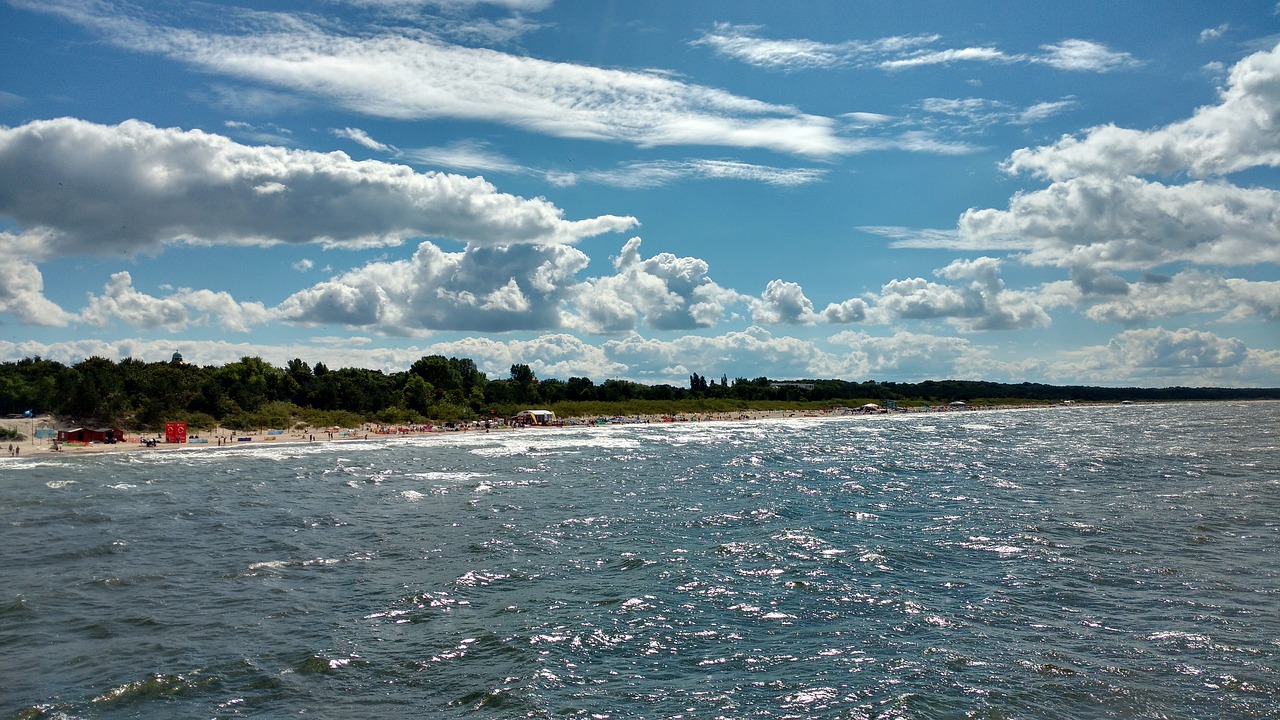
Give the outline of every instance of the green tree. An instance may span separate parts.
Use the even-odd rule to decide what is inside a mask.
[[[439,355],[425,356],[414,362],[409,369],[410,373],[418,376],[442,393],[447,393],[451,391],[459,391],[463,389],[463,379],[460,371],[449,359]]]
[[[293,358],[284,367],[285,385],[290,393],[289,400],[299,405],[306,405],[309,400],[309,396],[315,377],[310,366],[299,358]]]
[[[86,421],[94,421],[113,425],[125,416],[128,409],[124,386],[116,364],[110,360],[95,355],[65,370],[58,378],[58,395],[61,399],[55,408],[56,412]]]
[[[267,402],[278,399],[277,390],[283,377],[283,371],[268,364],[259,357],[246,357],[224,366],[215,373],[226,394],[243,410],[252,412]]]
[[[477,389],[479,390],[482,398],[484,389],[488,382],[485,374],[480,372],[474,361],[469,358],[457,358],[451,357],[448,362],[457,373],[460,379],[463,392],[468,397],[474,396]]]
[[[487,383],[484,393],[484,403],[488,406],[499,406],[503,407],[515,405],[517,401],[515,384],[509,380],[495,380]]]
[[[133,425],[137,427],[157,427],[166,420],[181,419],[196,407],[201,396],[204,372],[195,366],[175,365],[167,362],[139,363],[131,365],[121,364],[126,371],[126,380],[134,407]]]
[[[0,363],[0,412],[7,414],[23,413],[29,410],[36,414],[46,412],[54,408],[57,398],[59,376],[67,369],[63,364],[52,361],[44,360],[38,357],[21,360],[15,363]]]
[[[596,389],[592,380],[584,377],[570,377],[566,383],[566,396],[568,400],[575,401],[596,400]]]
[[[541,404],[553,404],[567,399],[567,386],[565,382],[554,378],[549,378],[539,382],[537,386]]]
[[[435,394],[435,389],[419,375],[410,373],[401,394],[403,407],[419,413],[425,414],[434,402]]]
[[[538,389],[538,381],[532,369],[526,364],[513,364],[510,369],[511,381],[514,387],[515,400],[520,403],[537,403],[541,401]]]

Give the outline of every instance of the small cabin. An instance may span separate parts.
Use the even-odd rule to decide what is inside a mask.
[[[115,428],[99,428],[95,429],[85,428],[73,428],[57,431],[57,441],[62,442],[94,443],[111,444],[124,441],[125,436],[122,430]]]

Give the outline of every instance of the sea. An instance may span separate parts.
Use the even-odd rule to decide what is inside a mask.
[[[0,463],[0,714],[18,718],[1178,718],[1280,718],[1280,402],[1100,406],[547,428],[299,444],[17,458]]]

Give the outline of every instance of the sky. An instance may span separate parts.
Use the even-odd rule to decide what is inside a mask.
[[[1269,0],[1095,2],[775,0],[360,0],[160,2],[105,0],[0,0],[0,362],[37,356],[72,364],[93,356],[220,365],[253,355],[281,368],[291,360],[400,372],[425,355],[471,358],[493,380],[526,363],[538,376],[688,385],[688,377],[915,381],[939,378],[1116,386],[1280,387],[1280,6]]]

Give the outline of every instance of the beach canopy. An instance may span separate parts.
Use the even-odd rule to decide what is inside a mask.
[[[860,409],[867,410],[871,410],[880,409],[880,405],[873,403],[867,403],[860,407]]]
[[[531,410],[523,410],[516,414],[515,420],[541,425],[548,425],[553,423],[557,420],[554,412],[547,410]]]
[[[964,406],[967,404],[963,401],[954,401],[950,403],[948,403],[952,406]]]

